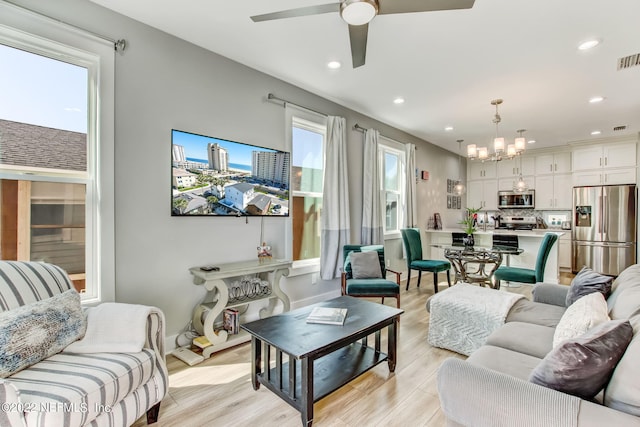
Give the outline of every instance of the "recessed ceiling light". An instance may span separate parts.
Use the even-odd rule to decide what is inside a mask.
[[[595,130],[591,132],[591,135],[595,136],[596,135],[600,135],[601,133],[601,131],[599,130]]]
[[[398,97],[393,100],[394,104],[403,104],[405,101],[405,99],[401,97]]]
[[[536,140],[531,139],[533,140],[528,140],[528,144],[532,144],[536,143]]]
[[[594,39],[590,39],[592,40],[588,40],[584,41],[578,45],[578,49],[581,50],[588,50],[593,48],[600,44],[600,40]]]
[[[595,96],[589,99],[589,103],[598,103],[603,101],[604,99],[604,97],[600,96]]]
[[[331,61],[327,63],[327,67],[331,69],[337,69],[341,67],[341,63],[338,61]]]
[[[453,129],[453,127],[451,126],[447,126],[443,129],[445,129],[445,131],[452,131]]]

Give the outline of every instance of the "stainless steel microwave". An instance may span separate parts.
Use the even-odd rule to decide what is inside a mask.
[[[535,190],[528,190],[523,192],[511,191],[498,191],[498,208],[501,209],[515,208],[524,209],[535,209]]]

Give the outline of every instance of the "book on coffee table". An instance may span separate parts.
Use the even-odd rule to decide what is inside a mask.
[[[305,321],[308,323],[328,324],[335,325],[343,325],[346,317],[347,312],[347,308],[319,307],[315,307],[311,312]]]

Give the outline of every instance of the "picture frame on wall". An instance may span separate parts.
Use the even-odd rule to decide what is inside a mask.
[[[449,195],[447,197],[447,209],[451,209],[452,207],[452,197],[453,196]]]

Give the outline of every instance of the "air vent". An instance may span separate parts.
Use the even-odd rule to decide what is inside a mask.
[[[626,130],[627,126],[626,125],[623,125],[619,126],[615,126],[613,129],[613,131],[621,131]]]
[[[629,68],[640,65],[640,53],[639,53],[625,57],[619,58],[618,61],[618,68],[616,69],[620,70]]]

